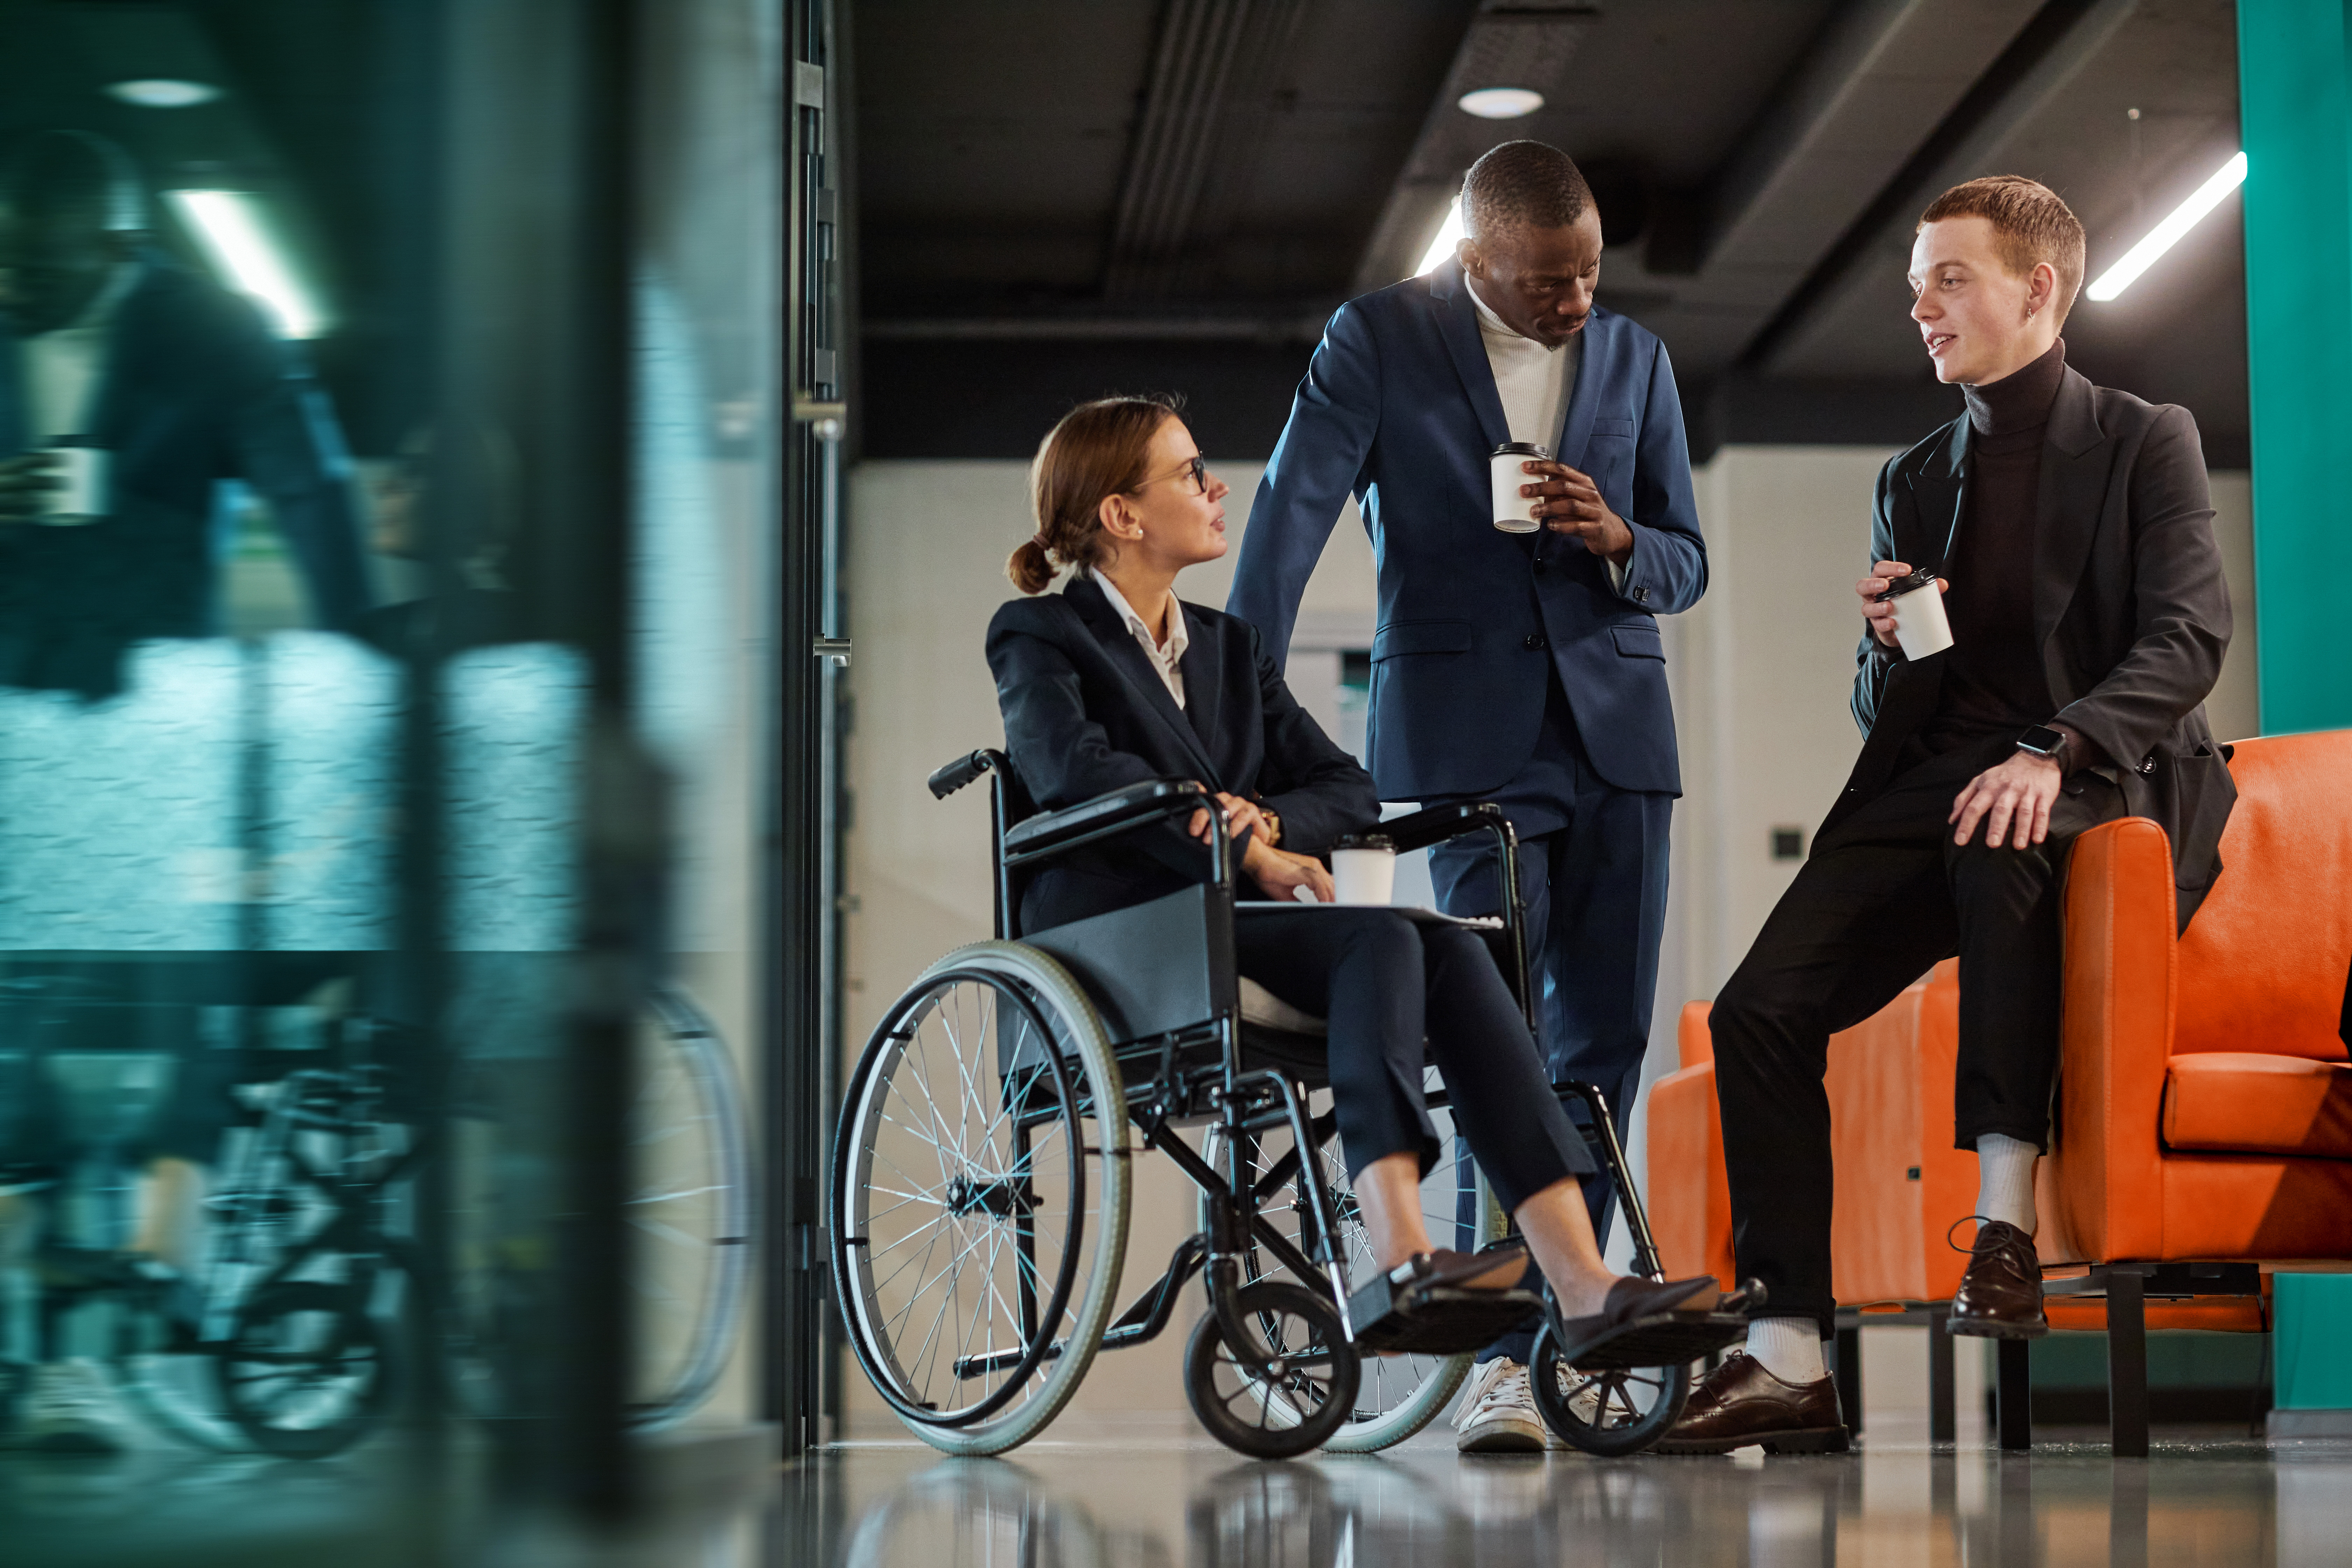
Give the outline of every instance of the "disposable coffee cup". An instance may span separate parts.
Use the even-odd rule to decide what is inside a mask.
[[[1954,642],[1936,573],[1924,569],[1891,581],[1879,598],[1895,609],[1896,638],[1907,658],[1918,660],[1950,647]]]
[[[1538,500],[1521,495],[1521,487],[1533,481],[1533,477],[1524,472],[1522,465],[1529,459],[1549,459],[1549,453],[1541,445],[1511,441],[1496,447],[1489,458],[1494,527],[1502,531],[1517,534],[1533,533],[1541,526],[1533,515]]]
[[[1334,847],[1331,858],[1336,903],[1386,906],[1391,902],[1394,887],[1396,855],[1392,840],[1383,835],[1369,834],[1344,837]]]
[[[107,513],[111,452],[68,437],[51,442],[43,451],[57,463],[50,474],[60,487],[47,492],[40,522],[52,526],[79,526],[100,521]]]

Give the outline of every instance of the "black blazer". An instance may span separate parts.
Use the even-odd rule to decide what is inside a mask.
[[[1187,700],[1181,710],[1092,577],[1078,575],[1059,593],[1013,600],[997,611],[985,641],[1014,772],[1041,809],[1060,809],[1139,781],[1181,778],[1261,803],[1280,816],[1285,850],[1322,854],[1341,836],[1376,824],[1381,809],[1372,778],[1297,704],[1249,622],[1180,600],[1190,643],[1181,664]],[[1206,850],[1173,820],[1161,828],[1075,856],[1041,871],[1021,897],[1020,928],[1035,930],[1142,901],[1201,879]]]
[[[2179,924],[2183,931],[2221,869],[2218,843],[2236,797],[2224,748],[2216,747],[2201,704],[2218,679],[2232,626],[2198,432],[2189,411],[2096,386],[2068,369],[2049,417],[2041,470],[2032,570],[2034,621],[2057,721],[2074,728],[2101,753],[2094,764],[2115,773],[2130,813],[2157,820],[2170,838],[2176,869]],[[1875,487],[1873,558],[1941,564],[1962,512],[1969,424],[1965,415],[1885,466]],[[1905,744],[1936,711],[1944,662],[1939,655],[1912,664],[1864,632],[1852,708],[1867,738],[1844,792],[1822,826],[1823,834],[1888,784]]]

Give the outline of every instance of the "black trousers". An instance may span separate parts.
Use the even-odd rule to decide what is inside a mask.
[[[1562,1178],[1595,1169],[1589,1151],[1551,1093],[1530,1032],[1481,938],[1463,928],[1418,926],[1401,915],[1375,908],[1289,911],[1250,905],[1235,921],[1238,969],[1287,1003],[1327,1019],[1329,1077],[1345,1162],[1351,1177],[1374,1160],[1410,1151],[1426,1174],[1442,1152],[1423,1093],[1424,1065],[1435,1064],[1444,1083],[1456,1128],[1467,1140],[1507,1213]]]
[[[2000,736],[1910,766],[1881,795],[1821,838],[1714,1005],[1711,1020],[1738,1271],[1767,1285],[1770,1316],[1814,1316],[1828,1332],[1832,1314],[1831,1238],[1832,1181],[1830,1113],[1824,1081],[1828,1037],[1871,1016],[1940,959],[1959,955],[1960,988],[1955,1110],[1955,1146],[1970,1149],[1987,1132],[2045,1143],[2059,1055],[2063,875],[2067,847],[2083,830],[2124,814],[2119,790],[2101,775],[2079,772],[2065,782],[2042,846],[1987,847],[1981,823],[1967,846],[1953,844],[1952,803],[1973,777],[2011,754],[2014,737]]]

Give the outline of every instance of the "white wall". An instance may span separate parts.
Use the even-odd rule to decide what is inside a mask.
[[[1648,1075],[1673,1069],[1675,1020],[1683,1000],[1714,995],[1796,869],[1770,858],[1770,829],[1791,825],[1810,839],[1860,748],[1847,705],[1859,619],[1851,585],[1866,567],[1870,487],[1888,451],[1872,448],[1726,447],[1696,476],[1710,553],[1711,590],[1695,611],[1664,620],[1686,788],[1675,814],[1673,877]],[[865,464],[851,479],[847,563],[855,662],[848,679],[856,708],[845,763],[856,803],[847,857],[846,1026],[853,1051],[895,994],[942,952],[991,931],[987,796],[977,788],[935,803],[923,781],[944,760],[1003,739],[982,646],[990,616],[1013,593],[1002,572],[1006,553],[1031,532],[1022,462],[888,461]],[[1351,508],[1336,531],[1304,601],[1290,677],[1303,701],[1336,731],[1336,652],[1370,645],[1375,591],[1369,546]],[[2217,732],[2231,737],[2255,732],[2250,498],[2245,474],[2214,476],[2217,526],[2240,616],[2230,661],[2210,706]],[[1079,1419],[1180,1419],[1181,1321],[1155,1345],[1098,1361],[1076,1407]],[[1141,1161],[1127,1292],[1151,1278],[1192,1222],[1191,1193],[1160,1161]],[[1237,550],[1260,465],[1220,462],[1214,471],[1234,487],[1228,526]],[[1234,553],[1187,574],[1181,590],[1192,601],[1222,605]],[[850,1409],[878,1410],[853,1376]],[[1642,1168],[1638,1115],[1633,1157]]]

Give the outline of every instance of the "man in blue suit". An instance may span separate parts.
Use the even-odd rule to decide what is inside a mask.
[[[1255,624],[1276,658],[1286,658],[1299,599],[1348,494],[1357,497],[1378,562],[1379,616],[1371,655],[1370,765],[1384,801],[1498,801],[1515,823],[1544,1042],[1553,1077],[1600,1085],[1622,1135],[1647,1046],[1665,903],[1670,808],[1681,784],[1658,616],[1691,607],[1707,579],[1677,394],[1665,350],[1654,334],[1592,303],[1602,239],[1589,186],[1565,153],[1518,141],[1492,149],[1467,173],[1462,201],[1466,236],[1453,261],[1341,307],[1328,325],[1254,503],[1227,610]],[[1541,1449],[1548,1438],[1526,1390],[1524,1338],[1492,1348],[1456,1419],[1465,1451]],[[1496,913],[1502,896],[1495,850],[1448,845],[1432,858],[1440,906],[1460,915]],[[1521,496],[1534,531],[1502,531],[1490,500],[1489,456],[1507,442],[1533,443],[1550,456],[1525,462]],[[1609,1192],[1594,1182],[1595,1228],[1605,1236]]]
[[[152,244],[140,176],[119,147],[87,132],[54,130],[30,138],[0,163],[0,685],[110,696],[121,688],[127,648],[143,639],[211,637],[220,630],[221,480],[239,479],[266,500],[308,585],[318,623],[353,631],[373,600],[352,494],[350,465],[331,408],[291,347],[273,334],[254,301],[176,266]],[[66,470],[59,446],[97,447],[107,473],[94,515],[59,518],[52,508]]]

